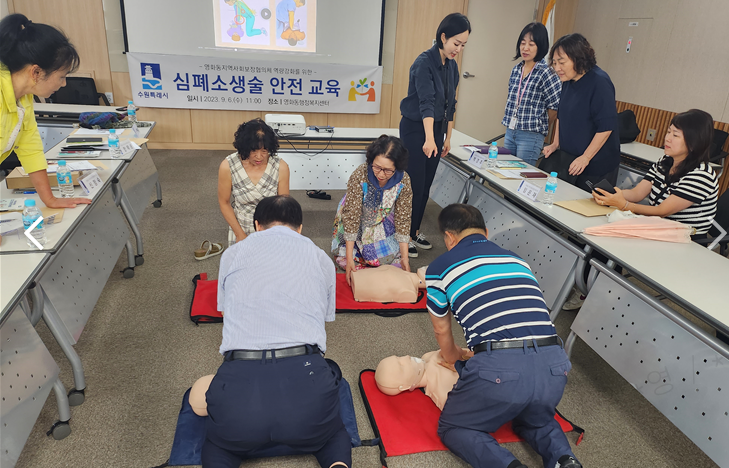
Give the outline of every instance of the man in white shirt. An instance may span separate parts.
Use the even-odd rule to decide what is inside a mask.
[[[206,394],[208,415],[206,440],[202,450],[202,467],[238,467],[243,459],[250,458],[261,449],[282,445],[315,456],[322,467],[351,466],[351,442],[340,415],[338,391],[340,377],[323,358],[326,347],[325,322],[335,320],[335,268],[330,258],[309,239],[301,235],[302,211],[298,201],[286,195],[264,198],[257,206],[254,216],[255,232],[228,249],[222,256],[219,275],[218,307],[225,315],[220,351],[225,357]]]

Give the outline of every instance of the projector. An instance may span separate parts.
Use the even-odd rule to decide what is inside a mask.
[[[265,114],[265,123],[278,133],[285,135],[302,135],[306,133],[306,124],[303,115],[277,114]]]

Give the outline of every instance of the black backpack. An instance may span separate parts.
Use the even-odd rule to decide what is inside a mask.
[[[641,131],[637,124],[635,113],[629,109],[622,112],[618,113],[618,129],[619,139],[621,144],[633,142],[637,138]]]

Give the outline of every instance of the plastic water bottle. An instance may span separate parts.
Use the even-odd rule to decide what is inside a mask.
[[[496,163],[498,156],[498,149],[497,144],[495,141],[491,143],[488,153],[487,169],[496,169]]]
[[[31,199],[27,199],[23,202],[25,207],[22,213],[22,219],[24,226],[24,231],[27,231],[38,218],[43,216],[42,215],[41,211],[37,208],[35,200]],[[42,219],[39,224],[31,231],[31,235],[42,245],[46,244],[47,240],[44,227],[44,222]],[[32,247],[36,247],[30,239],[28,239],[27,244]]]
[[[59,160],[56,175],[60,194],[61,198],[72,198],[74,195],[74,189],[71,172],[67,166],[66,160]]]
[[[131,122],[138,122],[136,113],[137,109],[132,100],[128,101],[127,112],[127,119]]]
[[[548,206],[552,206],[557,188],[558,182],[557,176],[558,176],[557,172],[551,172],[547,180],[543,197],[542,203]]]
[[[119,144],[119,140],[118,135],[117,136],[114,128],[109,130],[110,133],[108,139],[108,144],[110,153],[112,158],[120,158],[122,154]]]

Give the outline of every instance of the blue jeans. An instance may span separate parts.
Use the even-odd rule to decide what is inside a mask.
[[[531,132],[520,130],[515,130],[507,129],[505,136],[504,147],[528,164],[534,166],[541,153],[545,140],[545,136],[539,133]]]
[[[505,468],[516,459],[506,448],[500,446],[490,434],[507,422],[512,421],[514,432],[524,438],[527,442],[543,459],[544,467],[553,468],[562,455],[574,456],[567,439],[554,417],[557,405],[563,394],[571,364],[563,349],[559,346],[547,346],[538,348],[521,348],[480,352],[466,362],[453,389],[449,394],[440,417],[438,433],[445,445],[458,456],[476,468]]]

